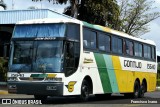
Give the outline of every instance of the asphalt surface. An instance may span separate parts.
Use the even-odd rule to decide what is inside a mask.
[[[160,105],[160,91],[155,91],[157,92],[146,93],[144,98],[140,98],[136,99],[125,98],[123,95],[115,94],[110,97],[106,98],[96,98],[95,96],[91,96],[89,101],[87,102],[83,102],[78,99],[79,98],[73,97],[47,97],[49,98],[45,101],[40,101],[39,99],[36,103],[36,101],[32,95],[22,95],[12,94],[0,95],[0,107],[22,107],[20,106],[27,107],[36,107],[34,106],[48,107],[52,106],[57,107],[64,107],[62,106],[69,107],[89,107],[99,107],[103,106],[108,107],[129,107],[133,106],[154,107],[159,107]],[[6,100],[10,100],[12,104],[6,104]],[[8,101],[7,103],[9,103]]]

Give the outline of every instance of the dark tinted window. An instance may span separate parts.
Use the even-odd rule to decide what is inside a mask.
[[[110,36],[106,35],[108,34],[103,34],[101,32],[98,36],[98,41],[99,45],[98,46],[99,50],[105,51],[109,52],[110,50]]]
[[[67,29],[67,37],[71,39],[81,40],[80,39],[80,25],[76,24],[68,24]]]
[[[148,46],[148,58],[151,59],[151,48],[152,47]]]
[[[151,59],[151,47],[147,45],[144,45],[144,57],[150,59]]]
[[[125,44],[124,48],[126,49],[124,49],[126,54],[129,55],[133,56],[133,42],[129,41],[130,40],[125,40],[124,46]]]
[[[152,59],[155,59],[155,47],[152,47]]]
[[[144,45],[144,57],[147,58],[148,58],[148,52],[147,47],[148,46]]]
[[[112,52],[115,53],[120,53],[121,55],[122,51],[122,39],[121,39],[117,37],[114,37],[113,35],[112,40]]]
[[[80,51],[80,43],[78,42],[67,42],[66,47],[66,52],[65,63],[64,62],[65,66],[66,73],[65,71],[65,76],[67,76],[67,77],[71,75],[77,71],[79,63]]]
[[[83,31],[84,29],[83,34],[83,42],[84,48],[92,49],[96,49],[96,32],[92,31],[88,29],[84,28]]]
[[[140,57],[142,57],[142,44],[135,42],[134,45],[134,55]]]

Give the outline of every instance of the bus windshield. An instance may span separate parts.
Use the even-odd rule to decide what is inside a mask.
[[[61,72],[61,68],[62,50],[62,41],[15,41],[14,44],[14,48],[13,57],[11,60],[11,64],[10,71],[15,72]]]

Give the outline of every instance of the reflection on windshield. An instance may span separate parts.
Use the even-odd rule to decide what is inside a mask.
[[[22,42],[19,42],[15,43],[15,47],[13,48],[15,48],[14,55],[13,63],[16,64],[28,64],[32,62],[30,62],[32,58],[33,48],[33,42],[25,41]]]
[[[11,67],[11,71],[29,72],[59,72],[61,71],[61,67],[62,49],[62,41],[27,41],[19,41],[14,43],[14,47],[13,62]]]
[[[33,65],[34,67],[33,66],[34,71],[38,71],[39,73],[39,71],[48,72],[55,72],[60,71],[61,66],[61,62],[62,42],[58,42],[46,41],[41,41],[43,42],[38,42],[37,46],[35,61]]]

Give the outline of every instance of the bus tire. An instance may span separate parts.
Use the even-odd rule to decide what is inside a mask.
[[[135,81],[134,86],[133,92],[131,93],[124,93],[124,97],[127,98],[138,98],[140,95],[140,85],[138,81]]]
[[[46,100],[47,98],[47,96],[43,95],[34,95],[34,98],[37,100]]]
[[[139,98],[143,98],[144,96],[145,90],[146,92],[146,87],[144,82],[142,82],[142,84],[140,88]]]
[[[132,96],[134,97],[132,98],[138,98],[140,93],[140,85],[138,81],[135,81],[134,86],[134,91]]]
[[[85,80],[83,80],[81,88],[81,92],[80,99],[83,101],[88,101],[89,99],[90,90],[90,86],[88,82]]]

